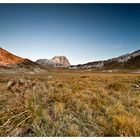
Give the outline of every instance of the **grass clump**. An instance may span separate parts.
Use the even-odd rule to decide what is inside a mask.
[[[119,91],[125,91],[127,88],[125,84],[123,83],[117,82],[113,82],[111,83],[106,87],[110,90]]]

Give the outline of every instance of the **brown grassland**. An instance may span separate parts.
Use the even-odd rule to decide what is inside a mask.
[[[97,72],[77,71],[55,70],[53,71],[49,71],[38,74],[10,74],[1,74],[0,77],[0,136],[140,136],[140,74],[124,73],[105,73]],[[7,82],[10,80],[11,82]]]

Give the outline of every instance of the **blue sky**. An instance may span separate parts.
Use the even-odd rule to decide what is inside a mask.
[[[75,64],[84,63],[91,61],[107,59],[114,57],[140,49],[140,4],[86,4],[0,4],[0,46],[5,49],[19,56],[30,59],[34,61],[40,58],[46,58],[50,59],[56,55],[65,55],[69,59],[71,64]]]

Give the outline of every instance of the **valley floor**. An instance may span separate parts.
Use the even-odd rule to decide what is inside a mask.
[[[93,72],[81,71],[51,70],[53,71],[48,71],[37,74],[1,74],[0,77],[0,136],[140,136],[140,74],[128,73],[109,73]]]

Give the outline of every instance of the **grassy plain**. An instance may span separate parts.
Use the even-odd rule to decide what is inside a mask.
[[[99,72],[77,71],[55,70],[54,70],[36,74],[1,74],[0,77],[0,136],[140,136],[140,74],[124,73],[105,73]],[[12,81],[8,86],[8,81]],[[15,84],[10,84],[13,82]]]

